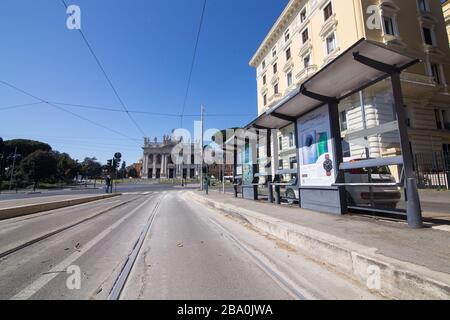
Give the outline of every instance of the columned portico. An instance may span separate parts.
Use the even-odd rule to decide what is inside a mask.
[[[187,178],[196,179],[200,171],[200,165],[186,163],[175,165],[171,157],[173,148],[183,142],[173,142],[169,136],[164,136],[163,141],[158,143],[156,137],[152,143],[148,138],[144,138],[144,144],[143,151],[144,149],[143,173],[143,177],[147,179],[181,179],[184,171]],[[194,154],[196,150],[194,144],[184,144],[182,149],[187,150],[191,149],[191,153]],[[184,157],[185,162],[192,157]],[[192,169],[194,169],[194,174],[190,174]]]

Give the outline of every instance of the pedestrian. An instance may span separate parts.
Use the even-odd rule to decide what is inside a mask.
[[[105,179],[106,187],[106,193],[110,193],[110,188],[112,193],[111,179],[109,175],[108,176],[107,175]]]

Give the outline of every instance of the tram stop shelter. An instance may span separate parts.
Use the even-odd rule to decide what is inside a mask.
[[[416,179],[414,174],[412,153],[410,149],[400,75],[402,71],[420,62],[417,58],[411,57],[381,44],[364,39],[356,43],[325,66],[279,102],[243,128],[259,135],[262,131],[268,146],[263,155],[258,149],[257,140],[236,135],[227,140],[226,145],[227,150],[234,150],[235,195],[239,186],[244,198],[258,200],[258,187],[261,187],[261,176],[268,189],[268,200],[272,201],[275,192],[275,202],[279,203],[279,185],[276,175],[281,174],[273,161],[267,160],[267,172],[260,172],[257,163],[262,158],[271,159],[273,151],[270,146],[276,143],[271,132],[281,129],[295,123],[297,159],[297,167],[299,207],[335,214],[344,214],[348,212],[350,204],[346,195],[346,187],[361,187],[372,188],[392,186],[404,187],[408,225],[413,228],[422,228],[422,215]],[[392,95],[394,117],[392,121],[370,128],[363,128],[358,132],[352,132],[353,136],[364,137],[389,133],[398,134],[398,145],[399,153],[388,157],[367,158],[356,162],[344,162],[338,104],[345,99],[381,82],[390,83]],[[384,183],[371,182],[355,183],[346,181],[345,172],[349,170],[377,168],[383,166],[395,166],[400,168],[401,174],[399,181]]]

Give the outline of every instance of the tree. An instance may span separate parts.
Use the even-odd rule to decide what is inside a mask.
[[[127,162],[123,161],[121,167],[119,171],[119,176],[123,178],[125,178],[126,170],[126,163]]]
[[[97,178],[101,177],[102,173],[102,165],[98,162],[96,158],[85,158],[83,162],[81,164],[81,174],[82,174],[84,178]]]
[[[52,151],[51,146],[45,143],[37,141],[21,139],[17,139],[15,140],[10,140],[5,142],[5,152],[12,154],[15,152],[15,148],[17,147],[17,153],[21,155],[23,159],[34,152],[39,150],[48,152]]]
[[[63,153],[55,152],[55,154],[57,161],[57,174],[56,176],[57,180],[62,181],[68,182],[73,180],[77,175],[79,171],[80,167],[80,166],[77,161],[71,158],[67,153]]]
[[[57,159],[54,153],[46,151],[39,150],[32,153],[26,157],[21,161],[20,168],[21,174],[22,172],[25,177],[34,182],[34,186],[37,187],[38,183],[42,181],[48,181],[54,178],[57,174]]]
[[[4,149],[5,147],[3,139],[0,136],[0,192],[2,189],[3,178],[5,171],[5,156]]]
[[[138,178],[138,173],[136,169],[137,168],[131,167],[129,168],[128,169],[128,170],[127,174],[129,178]]]

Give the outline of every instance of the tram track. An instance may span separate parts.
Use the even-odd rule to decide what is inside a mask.
[[[109,295],[108,300],[114,300],[112,301],[120,300],[123,291],[127,284],[127,281],[132,271],[138,257],[140,253],[144,242],[148,234],[152,227],[160,208],[160,206],[165,196],[158,199],[156,204],[153,210],[140,234],[140,235],[126,261],[119,275],[116,280],[112,289]]]
[[[9,256],[20,251],[54,236],[62,233],[66,231],[74,228],[80,225],[93,220],[101,216],[114,210],[136,201],[142,197],[140,196],[127,200],[108,208],[100,210],[100,211],[86,218],[57,229],[44,234],[23,243],[12,248],[0,253],[0,261]]]

